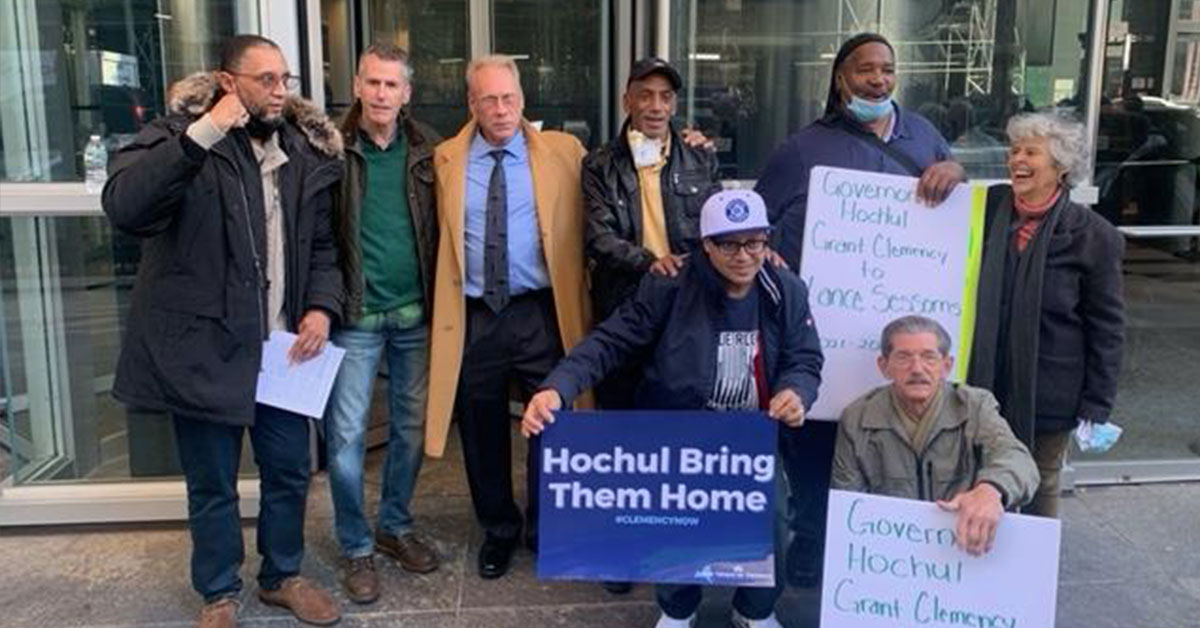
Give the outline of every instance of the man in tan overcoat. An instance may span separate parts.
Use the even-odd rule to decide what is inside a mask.
[[[472,60],[466,72],[471,119],[457,135],[441,144],[435,151],[436,190],[440,230],[432,317],[431,366],[425,449],[430,456],[443,456],[453,412],[457,409],[466,468],[475,512],[486,534],[477,560],[480,577],[495,578],[505,575],[524,523],[526,545],[536,550],[537,444],[532,442],[527,462],[529,502],[524,521],[512,495],[509,394],[513,380],[528,398],[565,352],[580,340],[590,325],[583,253],[585,224],[579,174],[585,150],[574,136],[554,131],[540,132],[521,116],[524,102],[517,68],[509,57],[493,56]]]

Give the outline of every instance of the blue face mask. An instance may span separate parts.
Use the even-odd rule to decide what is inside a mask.
[[[864,123],[868,123],[873,122],[888,115],[893,111],[892,98],[889,96],[879,101],[873,101],[865,99],[852,95],[849,103],[847,103],[846,108],[855,118]]]
[[[1104,452],[1110,449],[1118,440],[1123,430],[1122,428],[1112,423],[1094,423],[1090,421],[1081,420],[1074,433],[1077,444],[1082,452]]]

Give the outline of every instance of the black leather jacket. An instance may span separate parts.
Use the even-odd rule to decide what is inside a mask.
[[[657,258],[642,246],[642,214],[638,177],[627,139],[629,124],[627,120],[619,135],[613,141],[590,152],[583,162],[582,179],[583,192],[588,214],[586,252],[590,261],[591,291],[595,320],[600,322],[634,291],[639,281]],[[662,174],[663,207],[669,245],[673,253],[685,253],[698,245],[700,207],[708,197],[721,189],[716,156],[708,149],[687,147],[672,124],[670,153]]]

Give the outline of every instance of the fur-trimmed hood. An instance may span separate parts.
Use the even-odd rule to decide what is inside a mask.
[[[331,157],[341,158],[343,153],[343,138],[335,124],[312,102],[295,95],[288,95],[283,110],[283,117],[300,129],[314,148]],[[199,118],[214,105],[214,99],[220,90],[219,84],[213,72],[197,72],[173,84],[168,93],[168,114]]]

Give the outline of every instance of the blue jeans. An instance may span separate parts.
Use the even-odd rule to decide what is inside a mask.
[[[173,421],[178,450],[187,485],[190,533],[193,545],[191,572],[193,587],[208,601],[237,595],[243,585],[238,573],[245,557],[236,486],[245,427],[227,425],[175,415]],[[257,523],[257,545],[262,561],[258,577],[260,588],[269,590],[278,588],[284,579],[299,573],[303,556],[305,503],[309,479],[309,423],[308,418],[269,406],[257,405],[254,426],[248,429],[260,477],[260,511]]]
[[[365,439],[373,388],[381,355],[386,351],[388,367],[388,392],[390,423],[387,457],[383,473],[378,530],[397,537],[412,530],[413,520],[409,507],[423,458],[425,408],[428,384],[428,327],[420,320],[405,320],[392,312],[367,315],[357,325],[337,330],[332,336],[332,343],[347,350],[332,390],[325,418],[329,477],[335,517],[335,531],[344,556],[354,558],[372,555],[374,543],[364,511],[364,473]]]

